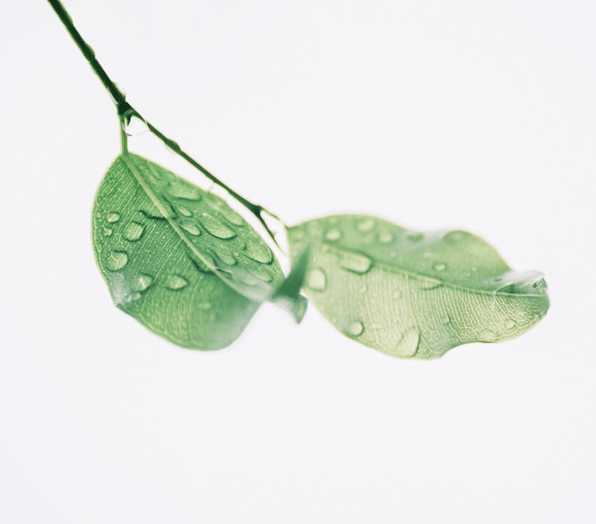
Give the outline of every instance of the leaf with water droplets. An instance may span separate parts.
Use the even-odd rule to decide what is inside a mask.
[[[154,332],[180,346],[201,349],[215,349],[227,346],[237,338],[262,302],[269,300],[286,309],[299,321],[305,313],[306,299],[299,294],[308,260],[295,264],[287,280],[274,254],[253,228],[222,199],[193,185],[158,165],[137,155],[127,154],[118,157],[106,174],[97,192],[93,213],[93,241],[96,260],[116,305]]]
[[[342,333],[365,345],[394,356],[409,358],[437,358],[453,347],[470,342],[497,342],[512,339],[528,331],[544,317],[549,305],[546,285],[541,273],[534,271],[521,272],[513,271],[490,245],[475,235],[464,231],[424,233],[411,231],[376,217],[357,215],[338,215],[308,221],[288,229],[291,256],[296,256],[308,247],[311,255],[309,269],[305,281],[305,292],[316,308]]]

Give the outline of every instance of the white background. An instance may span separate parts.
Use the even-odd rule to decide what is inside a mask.
[[[70,0],[66,6],[103,65],[145,117],[236,190],[281,216],[289,224],[336,212],[368,212],[418,230],[465,228],[489,240],[515,269],[539,269],[545,272],[553,306],[543,322],[523,337],[501,345],[465,345],[432,362],[393,359],[342,337],[312,307],[301,326],[294,326],[282,311],[265,305],[237,343],[216,353],[192,352],[167,344],[114,307],[94,262],[90,238],[91,208],[96,187],[119,149],[118,125],[112,102],[45,1],[5,2],[0,19],[0,165],[2,190],[0,236],[0,521],[8,523],[410,523],[415,524],[596,523],[596,397],[594,180],[596,163],[596,3],[577,0],[444,1],[268,0],[240,1]],[[177,160],[156,142],[153,158],[165,163]]]

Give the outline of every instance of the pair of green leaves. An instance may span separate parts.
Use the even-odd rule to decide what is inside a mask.
[[[97,262],[116,305],[154,332],[179,346],[197,349],[217,349],[231,344],[241,333],[262,302],[271,301],[288,310],[299,323],[305,312],[306,300],[299,292],[306,278],[305,291],[317,309],[340,331],[365,345],[398,357],[436,358],[459,344],[478,341],[493,342],[513,338],[532,328],[544,315],[549,305],[544,281],[538,272],[514,273],[489,244],[464,231],[428,234],[416,233],[377,218],[354,215],[331,216],[306,222],[287,229],[293,268],[286,278],[274,254],[256,231],[221,198],[208,193],[144,158],[127,153],[118,157],[103,179],[96,196],[93,214],[93,242]]]

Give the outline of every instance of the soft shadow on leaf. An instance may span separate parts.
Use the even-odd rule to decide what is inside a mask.
[[[480,238],[465,231],[423,233],[405,229],[379,218],[362,215],[338,215],[311,220],[287,229],[292,257],[298,256],[308,245],[311,255],[311,262],[305,284],[306,293],[316,308],[341,332],[360,343],[393,356],[424,359],[437,358],[453,347],[470,342],[497,342],[512,339],[528,331],[544,317],[549,307],[546,284],[541,273],[536,271],[514,272],[490,245]]]
[[[92,228],[93,243],[96,260],[116,305],[163,338],[183,347],[201,349],[217,349],[231,344],[241,333],[262,302],[276,298],[288,283],[274,254],[253,228],[222,199],[193,185],[153,162],[133,154],[126,154],[117,158],[104,177],[95,197]],[[292,289],[281,294],[286,298],[282,305],[299,319],[296,309],[305,299],[299,295],[299,290]],[[296,269],[304,273],[306,267]]]

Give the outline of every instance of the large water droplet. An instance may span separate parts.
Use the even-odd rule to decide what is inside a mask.
[[[201,199],[201,191],[197,187],[190,184],[180,179],[176,179],[171,182],[168,192],[172,197],[183,199],[195,201]]]
[[[400,357],[411,357],[415,355],[419,345],[420,339],[420,333],[418,329],[413,327],[407,330],[403,335],[395,347],[392,353]]]
[[[375,221],[372,219],[365,219],[358,224],[357,228],[361,231],[365,232],[369,231],[373,229],[375,225]]]
[[[339,263],[342,268],[351,272],[359,274],[364,274],[368,272],[372,266],[372,260],[368,256],[353,252],[341,252],[339,255]]]
[[[118,221],[120,219],[120,215],[119,214],[115,212],[110,212],[112,213],[108,213],[107,217],[107,221],[110,223],[114,223]]]
[[[182,224],[181,227],[183,229],[192,235],[196,236],[200,236],[201,235],[201,231],[196,225],[192,224]]]
[[[123,251],[113,251],[109,257],[107,257],[105,264],[108,269],[112,271],[117,271],[123,268],[127,264],[128,260],[128,254]]]
[[[391,233],[387,232],[381,232],[378,237],[379,242],[384,243],[388,243],[392,241],[394,237],[393,236]]]
[[[145,274],[141,274],[138,278],[134,284],[134,289],[139,292],[140,292],[144,291],[150,287],[153,282],[153,278],[150,276]]]
[[[188,285],[188,281],[182,277],[177,275],[172,274],[167,276],[165,280],[165,286],[172,290],[180,290]]]
[[[251,241],[248,242],[245,253],[247,257],[251,258],[251,259],[264,264],[270,264],[273,260],[273,255],[270,249],[267,245],[262,242],[255,241]]]
[[[201,219],[201,223],[210,234],[218,238],[223,239],[231,239],[237,236],[235,232],[216,218],[209,215],[204,215]]]
[[[306,279],[306,286],[312,290],[321,291],[325,290],[326,286],[326,275],[322,269],[318,268],[312,268],[308,273]]]
[[[340,230],[337,228],[333,228],[329,230],[328,230],[324,237],[328,240],[334,241],[340,239],[342,235]]]
[[[124,234],[124,237],[129,241],[133,242],[138,241],[141,237],[144,231],[144,226],[136,222],[130,222],[126,227]]]
[[[446,266],[446,265],[442,263],[438,263],[433,266],[436,271],[441,271],[445,270]]]
[[[348,327],[347,332],[347,333],[352,336],[358,336],[362,334],[364,330],[364,328],[363,324],[359,321],[352,321]]]

